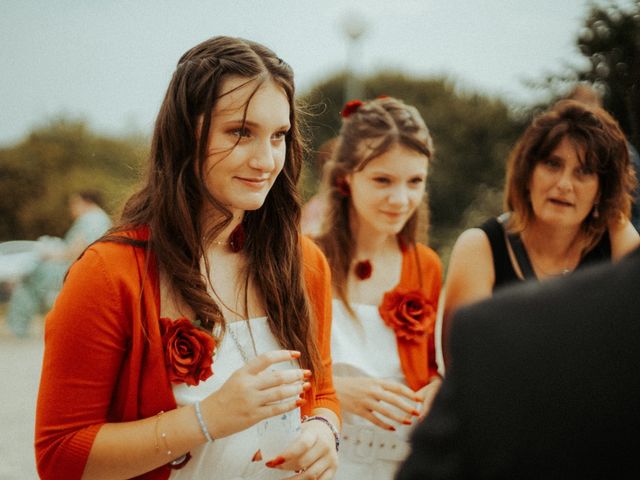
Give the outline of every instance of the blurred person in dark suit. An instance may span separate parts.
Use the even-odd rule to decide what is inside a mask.
[[[640,304],[633,293],[640,283],[640,252],[638,248],[617,264],[604,264],[573,275],[540,284],[531,282],[497,294],[492,299],[459,310],[453,318],[449,347],[451,363],[430,413],[412,435],[412,452],[397,476],[398,480],[438,478],[623,478],[636,477],[639,468],[636,460],[640,422]]]

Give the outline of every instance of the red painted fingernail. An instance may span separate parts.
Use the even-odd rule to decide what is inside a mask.
[[[396,431],[396,428],[393,426],[389,426],[388,429],[390,431]]]
[[[304,380],[308,380],[312,376],[312,372],[309,370],[304,370],[303,373],[303,378]]]
[[[418,397],[414,397],[414,401],[417,402],[422,402],[422,399]]]
[[[270,468],[274,468],[286,462],[285,458],[281,456],[277,457],[271,461],[267,462],[266,463],[265,465]]]
[[[252,458],[252,462],[257,462],[262,460],[262,455],[260,450],[257,450]]]
[[[305,382],[302,387],[303,391],[306,391],[310,389],[311,387],[311,383],[307,382]]]
[[[402,424],[407,425],[412,425],[412,422],[409,420],[404,420],[403,419]]]
[[[297,399],[295,403],[298,407],[302,406],[307,403],[305,399]]]
[[[301,354],[299,351],[290,351],[291,357],[295,359],[300,358]]]
[[[420,412],[414,409],[414,410],[411,411],[411,414],[414,416],[420,416]]]

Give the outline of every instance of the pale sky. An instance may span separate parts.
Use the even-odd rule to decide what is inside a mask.
[[[537,95],[523,84],[525,79],[540,79],[548,72],[560,72],[564,64],[584,64],[574,44],[591,0],[302,0],[54,0],[3,0],[0,18],[0,147],[19,140],[32,128],[60,114],[87,120],[92,128],[105,133],[120,134],[132,129],[148,134],[179,56],[195,44],[213,35],[241,36],[266,44],[295,69],[299,93],[346,66],[347,44],[343,26],[347,18],[360,19],[367,25],[355,66],[360,73],[367,74],[389,68],[420,76],[447,75],[456,79],[465,89],[498,95],[511,103],[528,102]]]

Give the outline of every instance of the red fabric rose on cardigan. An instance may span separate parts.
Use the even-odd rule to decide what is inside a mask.
[[[170,382],[175,383],[185,383],[191,386],[197,385],[212,376],[213,353],[215,348],[215,340],[211,335],[193,325],[188,319],[183,317],[174,321],[167,318],[161,318],[160,323],[165,362]]]
[[[414,341],[425,335],[433,333],[435,324],[436,312],[436,306],[426,298],[422,292],[418,290],[414,290],[410,291],[398,288],[386,293],[379,308],[379,312],[386,325],[392,328],[399,339]]]

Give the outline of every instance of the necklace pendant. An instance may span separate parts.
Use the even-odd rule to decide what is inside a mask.
[[[368,260],[363,260],[356,263],[354,270],[356,277],[361,280],[365,280],[371,277],[372,273],[372,263]]]

